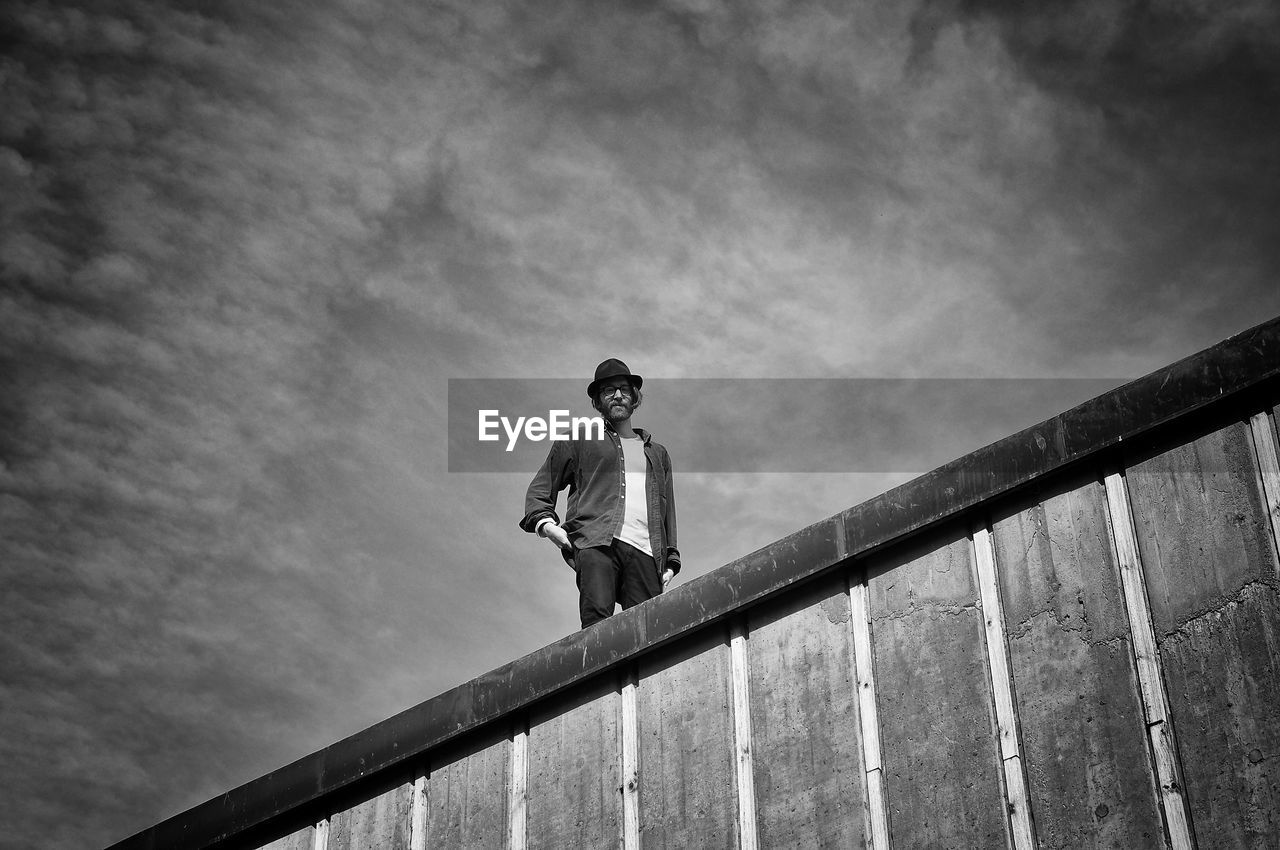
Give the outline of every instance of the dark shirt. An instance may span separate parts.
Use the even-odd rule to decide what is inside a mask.
[[[563,527],[575,549],[609,546],[621,529],[624,517],[625,463],[620,437],[606,422],[605,439],[577,439],[553,441],[548,456],[527,490],[524,516],[519,526],[527,532],[536,532],[540,519],[551,518]],[[666,449],[652,439],[648,432],[637,428],[636,433],[643,439],[647,465],[647,503],[648,527],[651,549],[660,574],[666,568],[678,574],[681,564],[676,542],[676,524],[671,462]],[[561,523],[555,509],[558,492],[569,487],[566,519]]]

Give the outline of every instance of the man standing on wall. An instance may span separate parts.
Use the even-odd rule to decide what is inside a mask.
[[[611,615],[617,602],[624,610],[660,594],[682,566],[676,543],[676,524],[671,462],[667,450],[645,431],[631,426],[632,413],[642,404],[642,377],[632,374],[624,362],[611,358],[601,363],[586,391],[605,422],[604,439],[578,438],[552,442],[549,455],[528,488],[521,528],[551,541],[576,571],[581,622],[583,628]],[[562,525],[555,510],[558,492],[568,486],[567,517]]]

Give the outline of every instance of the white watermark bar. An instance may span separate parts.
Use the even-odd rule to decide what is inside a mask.
[[[1120,379],[1023,378],[899,379],[743,379],[646,377],[641,402],[630,421],[667,447],[678,473],[923,473],[1012,433],[1040,423],[1123,383]],[[558,441],[607,439],[604,422],[585,393],[587,379],[450,379],[448,383],[448,471],[533,474]]]

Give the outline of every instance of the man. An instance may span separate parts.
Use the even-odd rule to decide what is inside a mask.
[[[528,488],[521,528],[552,541],[576,572],[582,628],[611,615],[617,602],[624,610],[660,594],[680,569],[671,465],[667,451],[645,431],[631,426],[631,417],[642,402],[642,376],[632,374],[624,362],[611,358],[601,363],[586,391],[605,422],[605,437],[553,441],[547,458]],[[568,486],[567,517],[562,524],[555,510],[558,492]]]

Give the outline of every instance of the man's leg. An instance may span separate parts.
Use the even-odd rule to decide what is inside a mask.
[[[578,588],[580,593],[580,619],[583,628],[612,615],[615,606],[619,568],[615,557],[609,548],[597,547],[577,550],[574,557]]]
[[[655,560],[648,554],[620,540],[614,539],[612,548],[621,566],[621,577],[618,600],[624,610],[656,596],[662,592],[661,579],[657,571]]]

